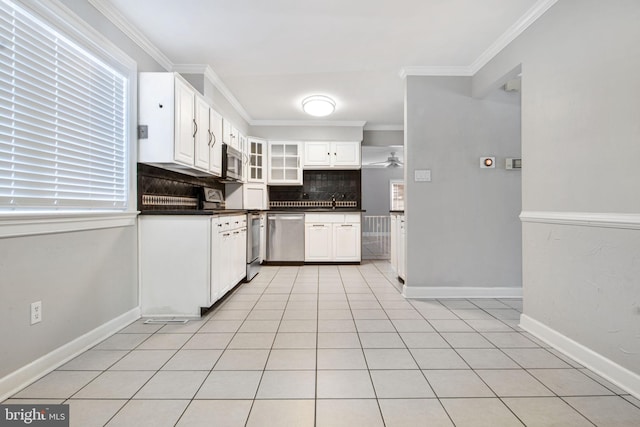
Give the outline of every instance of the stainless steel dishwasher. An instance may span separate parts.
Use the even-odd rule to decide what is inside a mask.
[[[267,262],[304,262],[305,255],[304,236],[305,232],[304,213],[268,213],[267,218]]]

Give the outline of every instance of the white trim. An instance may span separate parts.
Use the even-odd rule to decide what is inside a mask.
[[[123,51],[103,35],[83,20],[74,12],[58,0],[51,0],[47,1],[39,0],[18,0],[20,5],[39,16],[43,18],[51,24],[55,26],[56,30],[67,33],[75,42],[89,48],[93,54],[98,54],[102,57],[117,61],[120,69],[124,66],[127,72],[133,70],[134,77],[137,67],[137,63]],[[111,63],[114,61],[106,61]]]
[[[526,223],[540,223],[603,228],[618,228],[625,229],[640,230],[640,214],[612,213],[569,212],[533,211],[523,211],[520,215],[521,222]]]
[[[403,67],[399,73],[400,78],[405,78],[409,76],[473,76],[490,61],[501,51],[521,34],[559,0],[538,0],[520,19],[510,27],[470,65],[466,66],[411,66]]]
[[[521,34],[559,0],[538,0],[525,14],[504,33],[486,50],[468,67],[472,74],[475,74],[490,61],[501,51]]]
[[[216,88],[238,113],[242,118],[250,124],[252,122],[252,118],[233,94],[230,89],[226,86],[222,80],[208,64],[173,64],[173,71],[185,74],[202,74]]]
[[[94,7],[120,30],[157,62],[167,71],[171,71],[173,64],[169,58],[163,53],[140,31],[134,26],[107,0],[88,0],[90,4]]]
[[[404,131],[404,125],[372,125],[366,124],[363,130],[368,131]]]
[[[250,126],[281,126],[285,127],[306,126],[331,127],[356,127],[363,128],[367,121],[338,121],[316,120],[254,120],[250,122]]]
[[[522,298],[522,287],[442,287],[420,286],[408,286],[404,283],[402,294],[405,298],[413,298],[444,299],[453,298],[457,299],[462,298]]]
[[[520,327],[564,354],[570,357],[612,383],[628,392],[637,398],[640,398],[640,375],[625,368],[596,352],[538,321],[522,313],[520,321]]]
[[[470,66],[408,66],[402,68],[399,73],[400,78],[404,79],[408,76],[446,76],[469,77],[474,74]]]
[[[74,358],[120,330],[134,321],[140,318],[140,307],[137,307],[111,320],[47,354],[0,379],[0,402],[8,398],[23,388]]]
[[[31,214],[25,213],[14,213],[0,214],[0,238],[29,236],[109,228],[135,226],[138,212],[112,212],[84,213],[35,213]]]

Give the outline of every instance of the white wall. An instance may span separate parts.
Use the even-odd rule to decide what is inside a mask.
[[[504,170],[504,157],[520,157],[520,100],[518,94],[499,91],[484,99],[476,99],[471,96],[471,79],[467,77],[408,77],[406,81],[405,134],[405,204],[407,240],[406,296],[432,296],[433,288],[448,288],[448,294],[454,296],[465,292],[459,288],[496,288],[487,295],[495,295],[502,292],[501,288],[519,288],[521,284],[521,227],[518,217],[521,206],[521,172]],[[484,155],[496,156],[498,163],[496,169],[479,169],[479,158]],[[415,169],[430,169],[432,174],[432,182],[415,182],[413,178]]]
[[[639,187],[640,177],[640,49],[640,1],[561,0],[530,28],[506,48],[474,77],[474,90],[479,91],[496,81],[509,70],[521,64],[523,80],[522,115],[523,185],[523,210],[541,222],[523,224],[524,315],[636,374],[635,381],[640,384],[640,234],[638,228],[640,209]],[[603,212],[602,226],[588,226],[579,218]],[[628,226],[609,227],[623,214],[632,223]],[[633,377],[627,373],[618,375],[618,380]],[[563,224],[555,224],[557,215],[563,217]]]

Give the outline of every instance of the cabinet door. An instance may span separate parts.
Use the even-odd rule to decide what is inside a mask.
[[[220,297],[224,296],[231,288],[232,286],[234,271],[231,267],[233,258],[233,240],[231,231],[226,231],[222,233],[222,249],[220,254],[221,274],[221,282],[220,280],[221,293]]]
[[[391,215],[390,218],[390,262],[393,270],[397,275],[397,232],[398,234],[397,226],[398,222],[397,219],[397,215]]]
[[[355,261],[359,262],[361,259],[361,249],[360,224],[333,224],[333,236],[334,258],[335,261]]]
[[[261,183],[266,183],[266,178],[265,172],[266,148],[265,141],[263,140],[252,138],[248,138],[248,155],[249,159],[248,170],[248,182]]]
[[[330,166],[333,154],[330,142],[307,142],[304,143],[304,168],[324,167],[328,167]]]
[[[361,155],[360,142],[352,142],[336,142],[332,143],[331,160],[331,165],[335,167],[346,168],[361,168]]]
[[[236,246],[236,260],[237,272],[236,279],[234,285],[242,281],[246,276],[247,260],[247,249],[246,245],[247,235],[247,228],[243,228],[238,230],[238,234],[236,237],[237,241]]]
[[[222,160],[222,141],[223,137],[222,124],[223,120],[221,115],[211,108],[209,110],[209,130],[211,134],[210,152],[209,159],[209,170],[213,175],[221,176]]]
[[[195,153],[194,166],[199,169],[206,171],[209,171],[209,164],[211,137],[209,129],[209,106],[203,97],[199,96],[195,96],[195,106],[194,115],[195,131]]]
[[[232,124],[232,123],[225,119],[223,119],[223,143],[227,144],[231,146],[236,149],[238,149],[238,132],[236,128]]]
[[[301,143],[297,142],[278,142],[270,141],[269,146],[269,166],[268,183],[273,184],[279,184],[302,185],[301,148]]]
[[[211,302],[213,303],[223,296],[221,292],[223,288],[222,277],[223,266],[221,257],[224,250],[222,239],[222,234],[220,230],[222,226],[221,222],[219,218],[214,218],[212,221],[212,235],[211,266],[211,281],[210,288]]]
[[[305,261],[318,262],[325,262],[333,260],[332,228],[331,224],[316,224],[310,223],[305,225]]]
[[[398,239],[397,264],[398,263],[397,269],[398,271],[398,275],[401,279],[405,280],[406,274],[406,262],[405,241],[406,233],[404,216],[399,216],[398,219],[399,226]]]
[[[195,94],[189,86],[179,78],[175,78],[175,115],[174,156],[176,162],[189,166],[194,166],[194,139],[195,123],[194,119],[195,115]]]

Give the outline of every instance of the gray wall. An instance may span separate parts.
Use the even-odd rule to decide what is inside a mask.
[[[390,180],[404,180],[404,168],[362,168],[362,208],[366,211],[365,215],[370,216],[389,215],[390,205]]]
[[[0,340],[4,343],[0,348],[0,378],[138,306],[137,286],[137,227],[125,227],[109,229],[13,238],[0,238],[0,331]],[[75,0],[63,0],[63,3],[138,62],[138,71],[163,71],[162,67],[151,58],[85,1]],[[43,301],[43,322],[30,327],[30,302]]]
[[[0,238],[0,296],[0,336],[4,344],[0,348],[0,378],[130,310],[138,306],[137,267],[137,237],[136,226],[118,228],[14,238]],[[42,323],[30,326],[30,303],[42,300]]]
[[[402,146],[404,143],[404,133],[402,130],[398,131],[381,131],[363,130],[363,137],[362,146],[388,146],[395,145]]]
[[[518,217],[521,207],[521,176],[519,171],[506,171],[504,165],[504,157],[520,157],[520,94],[497,91],[485,99],[476,99],[471,96],[471,77],[408,77],[406,81],[405,143],[407,262],[406,287],[521,287],[521,227]],[[415,169],[431,169],[432,182],[415,182],[413,178]],[[496,156],[496,169],[479,169],[479,158],[484,155]]]
[[[523,210],[535,212],[586,213],[639,214],[640,150],[640,50],[640,1],[563,0],[557,3],[531,27],[481,70],[474,78],[475,90],[480,91],[497,80],[508,71],[521,64],[523,80],[522,115],[523,185]],[[550,224],[524,223],[523,228],[524,314],[640,375],[640,341],[637,334],[640,317],[640,230]]]

